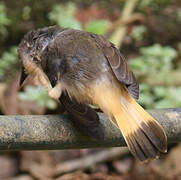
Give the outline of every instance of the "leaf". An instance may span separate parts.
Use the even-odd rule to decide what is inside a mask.
[[[7,16],[6,12],[6,8],[4,4],[2,3],[0,3],[0,28],[1,26],[10,25],[11,21]]]
[[[4,77],[8,71],[8,75],[9,74],[11,73],[13,75],[17,70],[18,69],[14,68],[14,64],[15,66],[18,62],[17,47],[14,46],[12,47],[7,51],[4,52],[0,58],[0,79],[4,78]],[[10,73],[9,72],[10,70]]]
[[[146,27],[142,25],[137,25],[139,26],[135,26],[131,34],[131,37],[136,40],[139,41],[141,41],[143,39],[143,35],[146,31]]]
[[[26,86],[24,92],[19,92],[18,96],[19,98],[20,99],[24,101],[35,101],[38,105],[42,107],[46,107],[50,109],[55,109],[57,106],[56,102],[48,96],[48,94],[44,87],[38,87],[30,86]]]
[[[91,21],[87,23],[85,27],[85,31],[91,32],[94,33],[101,35],[105,34],[109,25],[109,21],[105,20],[93,20],[95,21]]]
[[[155,45],[147,47],[144,47],[140,49],[140,56],[131,60],[130,63],[130,64],[134,71],[135,68],[143,73],[145,73],[145,75],[149,73],[162,73],[166,71],[168,72],[169,71],[172,69],[173,69],[173,61],[176,57],[178,53],[177,52],[175,49],[168,46],[162,46],[159,44],[155,44]]]
[[[74,18],[74,14],[76,9],[76,5],[74,3],[68,2],[70,3],[66,3],[66,5],[62,5],[58,4],[54,5],[52,11],[48,14],[48,18],[53,21],[59,26],[63,28],[72,28],[81,30],[82,28],[80,22],[78,21]]]
[[[167,92],[167,89],[166,88],[161,86],[158,86],[154,88],[154,91],[157,97],[162,97],[166,96]]]

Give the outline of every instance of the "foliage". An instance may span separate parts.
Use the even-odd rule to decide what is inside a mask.
[[[27,6],[26,5],[23,9],[22,16],[23,20],[27,20],[30,19],[31,15],[31,7]]]
[[[131,34],[131,37],[136,40],[139,41],[143,40],[143,34],[145,33],[146,29],[146,27],[142,25],[139,25],[135,26]]]
[[[49,97],[47,92],[44,87],[37,87],[39,88],[32,86],[26,86],[24,92],[21,92],[18,94],[20,99],[26,101],[33,101],[37,103],[38,105],[49,108],[50,109],[55,109],[57,105],[55,101]]]
[[[90,21],[85,25],[85,29],[84,26],[83,28],[80,22],[74,17],[75,12],[77,9],[76,3],[70,2],[63,5],[59,4],[54,5],[51,12],[50,12],[48,16],[51,21],[53,21],[59,26],[63,28],[71,28],[80,30],[84,30],[90,32],[103,35],[106,31],[109,25],[109,21],[108,20],[100,19]]]
[[[160,73],[165,71],[169,71],[173,69],[173,60],[177,55],[177,51],[171,47],[165,46],[164,47],[158,44],[155,44],[155,45],[148,47],[144,47],[140,49],[140,54],[142,55],[136,58],[130,63],[133,68],[139,71],[139,73],[145,74],[150,73]]]
[[[18,72],[16,71],[19,70],[14,67],[17,63],[18,59],[17,54],[17,47],[14,46],[10,48],[9,51],[5,51],[0,58],[0,79],[1,79],[5,76],[8,71],[10,76],[11,73],[12,75],[16,72]]]
[[[162,46],[158,44],[154,45],[149,47],[145,47],[140,49],[140,56],[137,57],[130,61],[130,64],[137,77],[140,81],[141,82],[140,87],[140,97],[139,102],[144,106],[147,108],[162,108],[177,107],[181,106],[181,100],[179,97],[181,87],[177,87],[171,86],[172,87],[160,86],[152,86],[148,84],[145,83],[147,82],[142,82],[143,77],[147,76],[151,76],[152,74],[156,74],[161,77],[163,77],[163,82],[166,77],[164,73],[174,71],[174,60],[177,56],[177,51],[174,49],[168,46]]]
[[[84,30],[90,32],[102,35],[106,33],[106,29],[107,30],[109,25],[109,21],[105,20],[93,20],[95,21],[91,21],[87,23]]]
[[[159,97],[159,101],[157,101],[156,105],[155,103],[155,108],[168,108],[181,107],[181,97],[180,95],[181,91],[181,87],[165,87],[159,86],[154,88],[154,92],[157,96],[158,99]]]
[[[12,24],[11,23],[11,20],[8,18],[6,10],[6,6],[2,3],[0,3],[0,39],[3,39],[4,36],[4,38],[8,35],[7,26],[8,25]]]
[[[49,14],[49,19],[55,22],[57,22],[55,23],[61,27],[68,28],[72,28],[81,30],[82,29],[81,26],[80,22],[79,22],[74,18],[74,14],[76,9],[76,5],[73,3],[68,3],[65,5],[58,4],[54,5],[52,10]]]

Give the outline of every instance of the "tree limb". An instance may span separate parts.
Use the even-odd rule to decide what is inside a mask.
[[[106,150],[102,150],[102,151],[85,156],[84,156],[80,158],[67,161],[64,162],[57,165],[56,170],[55,169],[56,176],[59,176],[61,174],[73,171],[79,169],[85,169],[94,165],[98,163],[99,163],[111,160],[117,158],[119,158],[129,153],[129,152],[128,148],[113,148]]]
[[[126,145],[121,133],[119,129],[113,125],[106,115],[99,113],[100,119],[102,124],[105,129],[105,138],[102,140],[96,140],[86,136],[77,130],[73,125],[71,121],[67,116],[59,115],[39,115],[17,116],[0,116],[0,150],[44,150],[67,149],[94,148],[97,147],[117,147]],[[161,109],[149,111],[153,116],[164,128],[168,137],[168,143],[181,142],[181,108],[175,109]]]
[[[124,25],[119,25],[121,26],[117,28],[117,29],[112,35],[110,39],[110,41],[114,43],[117,48],[120,48],[124,37],[126,33],[126,26]],[[125,4],[125,6],[123,10],[122,16],[120,17],[120,21],[126,21],[131,15],[136,5],[137,1],[138,0],[127,0]]]

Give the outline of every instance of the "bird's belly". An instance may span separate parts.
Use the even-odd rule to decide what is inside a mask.
[[[65,89],[71,98],[75,98],[77,101],[81,103],[92,104],[98,105],[99,104],[97,101],[99,96],[103,97],[109,91],[113,88],[119,89],[119,85],[117,87],[117,84],[119,84],[114,76],[113,76],[111,72],[107,71],[108,72],[101,73],[96,79],[92,80],[87,80],[86,82],[78,81],[75,83],[70,85],[65,84]]]

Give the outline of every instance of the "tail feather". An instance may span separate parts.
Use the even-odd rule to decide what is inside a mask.
[[[128,145],[129,148],[132,153],[139,159],[143,161],[147,159],[147,158],[151,158],[152,159],[158,156],[159,155],[159,151],[157,149],[153,144],[148,138],[146,134],[140,129],[138,129],[135,133],[130,135],[131,136],[126,137]],[[133,147],[134,147],[134,149],[130,148]],[[136,155],[135,153],[134,151],[136,151]]]
[[[160,152],[164,152],[163,153],[167,151],[167,140],[166,135],[161,125],[150,115],[137,103],[134,99],[127,95],[127,97],[124,97],[123,104],[119,107],[118,111],[114,115],[113,121],[117,124],[121,131],[129,148],[133,155],[134,155],[139,159],[142,161],[149,159],[157,158],[159,156]]]
[[[142,161],[143,161],[147,159],[145,155],[145,154],[140,147],[139,143],[138,143],[134,137],[127,137],[126,140],[128,147],[132,154],[136,157]]]
[[[147,123],[149,124],[143,123],[142,124],[142,129],[144,133],[147,137],[153,144],[153,145],[157,147],[159,151],[164,153],[167,152],[167,142],[166,144],[167,139],[164,131],[161,125],[156,122],[156,120],[152,120]]]
[[[133,155],[142,161],[149,159],[157,158],[161,152],[167,152],[167,138],[163,128],[157,121],[138,104],[130,95],[124,86],[115,82],[110,84],[106,83],[99,85],[94,86],[94,102],[112,119],[115,124],[121,131],[129,148]]]

